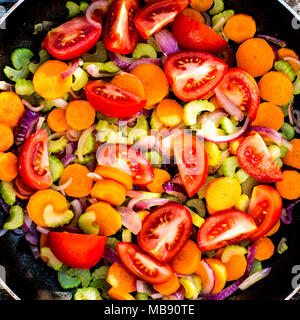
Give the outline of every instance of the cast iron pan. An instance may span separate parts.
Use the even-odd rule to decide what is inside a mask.
[[[7,232],[0,240],[0,264],[5,265],[7,283],[16,294],[23,300],[54,299],[71,299],[71,292],[62,290],[57,281],[56,272],[49,268],[40,259],[36,260],[32,257],[30,249],[23,236],[16,235],[12,232]],[[54,26],[62,23],[66,17],[65,0],[26,0],[8,19],[6,23],[6,30],[0,30],[0,66],[2,71],[3,66],[8,64],[11,51],[18,47],[27,47],[38,53],[39,46],[45,34],[32,36],[33,26],[43,20],[54,21]],[[291,283],[294,276],[291,272],[293,266],[300,265],[300,216],[296,212],[300,209],[294,208],[294,221],[292,225],[281,227],[281,231],[273,237],[276,245],[282,237],[288,238],[288,250],[282,255],[275,254],[273,258],[263,265],[273,267],[271,274],[264,280],[256,284],[244,292],[239,291],[230,299],[247,300],[281,300],[288,296],[293,290]],[[225,0],[226,8],[253,15],[257,23],[259,33],[267,34],[278,37],[287,41],[289,47],[300,53],[299,31],[292,29],[292,22],[293,16],[278,2],[274,0]],[[0,78],[5,79],[2,73]]]

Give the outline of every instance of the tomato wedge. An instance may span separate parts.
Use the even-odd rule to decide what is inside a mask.
[[[264,141],[260,135],[256,132],[252,132],[249,136],[242,140],[237,150],[238,161],[242,168],[252,177],[257,180],[261,182],[270,183],[284,180],[283,179],[283,175],[279,167],[276,162],[274,162],[268,149]]]
[[[131,175],[133,179],[133,183],[136,185],[146,185],[154,181],[154,174],[153,169],[149,161],[137,150],[127,145],[123,144],[104,144],[98,149],[97,154],[97,160],[99,165],[103,165],[112,166],[122,170]]]
[[[132,243],[119,242],[117,245],[117,250],[121,260],[125,267],[135,275],[139,278],[153,284],[158,284],[166,282],[173,276],[174,272],[170,266],[166,263],[161,263],[148,255],[140,249],[138,245]]]
[[[136,0],[117,0],[112,3],[109,9],[106,19],[103,35],[103,41],[105,46],[107,50],[117,53],[124,54],[128,54],[134,51],[137,44],[139,38],[139,34],[134,25],[133,20],[135,13],[139,7],[139,2]]]
[[[38,130],[27,138],[22,148],[19,158],[19,172],[22,179],[27,186],[36,189],[40,190],[49,188],[52,184],[52,180],[49,167],[48,146],[48,135],[45,129]]]
[[[185,7],[187,7],[190,2],[189,0],[164,0],[160,1],[152,1],[136,13],[134,20],[135,25],[142,37],[146,39],[152,35],[160,30],[174,19],[179,12],[183,11]]]
[[[101,36],[102,28],[96,28],[88,22],[84,16],[73,18],[73,19],[48,32],[48,33],[45,39],[45,46],[47,50],[51,55],[57,59],[62,60],[69,60],[80,57],[83,54],[90,50],[97,42]],[[97,22],[101,22],[101,17],[99,17]]]
[[[248,210],[248,214],[249,214],[253,217],[258,229],[248,240],[254,241],[268,233],[273,227],[280,218],[282,209],[282,200],[280,195],[277,190],[267,185],[260,185],[253,188],[252,194]]]
[[[138,113],[146,104],[146,100],[126,90],[120,88],[116,86],[101,80],[94,81],[89,81],[85,87],[86,96],[91,105],[98,111],[102,113],[107,116],[121,118],[125,118],[130,117]]]
[[[88,269],[92,267],[98,263],[102,257],[107,238],[102,236],[91,235],[74,233],[62,232],[49,232],[48,237],[48,241],[49,247],[57,259],[66,265],[73,268]]]
[[[249,73],[243,69],[239,68],[231,68],[226,74],[221,82],[218,87],[231,101],[243,111],[246,111],[251,120],[255,120],[260,103],[260,92],[257,83],[253,77]]]
[[[138,235],[138,244],[143,250],[161,262],[167,262],[171,260],[179,253],[191,234],[192,224],[191,216],[188,210],[182,205],[174,203],[170,203],[159,207],[156,209],[144,219],[142,228]]]
[[[198,245],[201,250],[206,251],[216,250],[226,246],[226,245],[239,243],[242,239],[248,239],[257,229],[254,219],[248,214],[244,212],[236,210],[228,209],[230,210],[222,211],[218,212],[207,218],[200,228],[198,232]]]
[[[189,50],[193,50],[204,51],[214,53],[219,53],[223,51],[228,46],[228,42],[208,26],[191,17],[187,16],[183,14],[178,14],[172,26],[172,32],[181,48]]]
[[[181,179],[187,192],[189,197],[193,197],[195,194],[201,187],[204,183],[207,177],[208,171],[208,165],[207,154],[203,143],[197,138],[189,134],[185,134],[176,137],[173,142],[175,159],[178,167]]]
[[[175,95],[180,99],[184,101],[190,101],[200,99],[204,97],[214,89],[221,81],[227,71],[228,67],[225,62],[211,54],[203,52],[193,52],[187,51],[185,52],[181,52],[168,56],[164,66],[166,74]]]

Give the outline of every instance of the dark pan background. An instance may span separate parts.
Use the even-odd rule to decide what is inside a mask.
[[[23,236],[17,236],[13,232],[9,232],[0,239],[0,264],[5,266],[7,272],[6,276],[8,284],[22,300],[45,299],[71,299],[70,292],[62,290],[57,282],[56,272],[49,268],[40,259],[36,260],[32,257],[31,252]],[[66,18],[65,0],[26,0],[8,19],[5,30],[0,30],[0,68],[9,63],[9,57],[12,50],[18,47],[27,47],[38,53],[39,46],[45,34],[33,36],[33,25],[44,20],[54,21],[56,26]],[[294,276],[291,272],[293,267],[300,264],[300,217],[299,207],[294,210],[294,223],[289,226],[282,226],[279,233],[272,238],[277,245],[282,237],[287,238],[288,250],[281,255],[275,254],[271,260],[263,263],[264,267],[269,266],[273,267],[271,274],[265,279],[244,292],[240,291],[230,299],[248,300],[283,300],[293,289],[291,283]],[[258,32],[278,37],[287,41],[289,47],[300,53],[300,44],[299,40],[300,30],[292,29],[292,15],[275,0],[225,0],[226,8],[249,14],[255,18],[258,26]],[[0,79],[5,80],[4,76],[1,72]]]

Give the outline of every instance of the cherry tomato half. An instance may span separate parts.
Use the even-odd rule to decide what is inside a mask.
[[[146,185],[154,181],[154,174],[153,169],[149,161],[137,150],[127,145],[123,144],[104,144],[98,149],[97,156],[97,160],[99,165],[103,165],[112,166],[122,170],[126,172],[131,175],[133,179],[133,183],[136,185]]]
[[[268,233],[273,227],[280,218],[281,213],[282,209],[282,200],[280,195],[277,190],[267,185],[260,185],[253,188],[252,194],[248,210],[248,214],[249,214],[253,217],[258,229],[248,240],[254,241]]]
[[[118,242],[117,245],[117,250],[121,260],[125,267],[135,275],[139,278],[153,284],[158,284],[166,282],[173,276],[174,272],[170,266],[166,263],[161,263],[149,256],[144,252],[140,249],[138,245],[132,243]]]
[[[22,179],[26,185],[34,189],[40,190],[49,188],[52,184],[52,180],[49,167],[48,146],[48,135],[45,129],[38,130],[27,138],[22,148],[19,158],[19,172]]]
[[[73,19],[67,22],[48,32],[48,33],[45,39],[45,46],[48,52],[54,57],[60,60],[69,60],[80,57],[83,54],[90,50],[97,42],[101,36],[102,28],[96,28],[88,22],[84,16],[73,18]],[[101,23],[101,17],[99,17],[99,21],[96,21]]]
[[[199,229],[198,234],[198,245],[201,250],[206,251],[216,250],[226,246],[226,245],[233,244],[237,243],[244,239],[248,239],[257,229],[254,219],[248,214],[244,212],[236,210],[229,209],[229,210],[219,212],[214,214],[208,218],[204,222]]]
[[[189,17],[183,14],[179,14],[174,21],[172,28],[172,32],[178,42],[179,46],[184,49],[191,50],[206,51],[204,52],[218,53],[222,52],[228,45],[228,42],[214,31],[212,28],[202,23],[191,17]]]
[[[49,247],[57,259],[66,265],[73,268],[88,269],[92,267],[98,263],[102,257],[107,238],[102,236],[91,235],[74,233],[62,232],[49,232],[48,237],[48,241]]]
[[[270,183],[284,180],[283,179],[283,175],[279,167],[276,162],[274,162],[268,149],[264,141],[261,136],[257,133],[252,132],[249,136],[242,140],[237,150],[238,161],[242,168],[252,177],[257,180],[261,182]]]
[[[110,7],[106,20],[105,27],[104,25],[103,40],[104,44],[107,50],[117,53],[122,54],[128,54],[133,52],[138,42],[139,34],[134,25],[133,20],[135,14],[139,6],[139,2],[136,0],[116,0]]]
[[[239,68],[231,68],[226,74],[221,82],[218,87],[229,99],[243,111],[247,111],[249,116],[251,120],[255,120],[260,103],[260,92],[257,83],[253,77],[249,73],[243,69]]]
[[[174,153],[176,161],[179,171],[181,179],[187,192],[190,197],[194,196],[204,183],[207,177],[208,171],[208,165],[207,154],[203,143],[197,138],[189,134],[185,134],[179,136],[174,139]]]
[[[121,118],[125,118],[130,117],[138,113],[146,104],[146,100],[126,90],[120,88],[116,86],[101,80],[89,81],[85,87],[86,92],[86,96],[91,105],[98,111],[107,116]]]
[[[168,56],[165,63],[165,71],[174,93],[178,98],[184,101],[190,101],[200,99],[204,97],[216,87],[221,81],[227,71],[228,67],[225,62],[211,54],[202,52],[188,52],[181,52]]]
[[[142,228],[138,235],[138,244],[143,250],[161,262],[166,262],[172,260],[180,251],[190,236],[192,228],[192,220],[189,211],[182,205],[174,203],[170,203],[157,208],[144,219]]]

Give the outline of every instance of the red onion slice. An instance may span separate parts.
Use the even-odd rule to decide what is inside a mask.
[[[168,194],[173,196],[178,197],[181,202],[184,203],[187,201],[187,195],[185,190],[180,184],[176,184],[171,182],[166,182],[168,183],[163,184],[164,191]]]
[[[42,234],[46,235],[50,232],[50,228],[47,228],[38,226],[37,225],[36,230]]]
[[[257,282],[263,279],[269,275],[272,269],[273,268],[269,267],[256,272],[250,276],[239,285],[239,289],[244,290],[248,289],[251,286]]]
[[[33,107],[27,100],[23,99],[22,98],[22,103],[30,110],[34,112],[38,112],[42,110],[44,107],[44,105],[43,104],[38,107]]]
[[[117,210],[121,216],[122,224],[129,230],[134,234],[137,235],[140,231],[142,227],[142,223],[141,219],[137,213],[131,209],[127,207],[118,207]]]
[[[203,268],[205,269],[207,276],[207,281],[206,283],[202,283],[202,289],[200,293],[200,295],[205,296],[210,294],[213,290],[215,283],[215,278],[214,273],[212,269],[209,265],[205,260],[202,260],[200,263]]]
[[[300,199],[297,199],[287,206],[286,209],[282,209],[281,218],[280,216],[281,221],[285,224],[291,224],[293,222],[293,218],[292,211],[295,206],[299,203],[300,203]]]
[[[135,205],[135,208],[138,210],[144,210],[149,209],[154,206],[158,206],[166,204],[171,202],[172,203],[177,202],[172,200],[160,198],[156,198],[154,199],[147,199],[138,201]]]
[[[165,29],[162,30],[155,34],[155,39],[158,46],[163,53],[163,54],[168,55],[178,52],[179,49],[177,40],[171,32]]]
[[[121,264],[121,262],[117,252],[111,248],[109,247],[105,247],[103,255],[104,260],[105,260],[110,263],[114,263],[115,262],[119,264]]]
[[[284,56],[283,60],[290,62],[290,61],[298,64],[299,68],[300,66],[300,59],[299,59],[292,57],[287,57],[289,56],[285,57]]]
[[[91,64],[87,66],[86,70],[90,76],[92,76],[94,78],[111,78],[121,73],[120,71],[115,73],[108,73],[100,72],[99,68],[94,64]]]
[[[137,66],[141,64],[147,63],[154,64],[160,66],[162,65],[162,60],[159,58],[142,58],[129,65],[126,69],[126,71],[130,72],[132,70]]]
[[[73,75],[73,74],[77,69],[79,65],[80,59],[78,58],[79,59],[75,59],[72,63],[71,67],[66,71],[62,73],[61,72],[61,77],[64,79],[72,75]]]
[[[289,103],[288,108],[288,115],[290,124],[293,126],[295,125],[295,120],[293,114],[293,109],[294,99],[291,99],[293,100]]]
[[[131,64],[136,61],[136,60],[132,58],[128,58],[119,54],[110,52],[108,52],[108,55],[111,61],[113,61],[119,68],[124,70],[125,69],[129,67],[130,65]]]
[[[99,22],[98,22],[93,19],[93,15],[94,15],[96,11],[100,11],[107,6],[108,6],[108,1],[99,1],[95,1],[88,7],[85,13],[85,16],[88,22],[96,28],[99,29],[103,28],[102,27],[102,20],[101,16],[98,16]],[[106,6],[105,7],[105,2],[106,2]]]
[[[174,293],[168,296],[166,296],[162,299],[165,300],[184,300],[184,297],[182,293],[179,290]]]
[[[10,84],[5,81],[0,81],[0,90],[3,91],[11,91],[13,89],[14,85]]]
[[[137,280],[136,283],[137,292],[139,293],[143,293],[148,295],[153,299],[159,299],[163,297],[163,295],[154,290],[149,284],[142,280]]]
[[[283,48],[287,46],[287,43],[284,41],[275,37],[274,37],[267,35],[261,34],[259,34],[255,37],[261,38],[267,41],[275,44]]]

